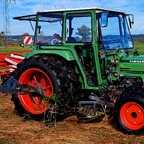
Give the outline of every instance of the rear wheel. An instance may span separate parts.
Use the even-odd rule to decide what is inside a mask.
[[[72,62],[68,62],[60,57],[55,56],[39,55],[35,55],[35,56],[31,58],[26,60],[26,59],[21,63],[19,64],[17,69],[14,73],[14,78],[15,78],[22,84],[27,84],[33,87],[36,87],[41,95],[43,95],[43,97],[36,95],[25,94],[23,95],[19,93],[17,94],[13,94],[12,97],[12,101],[13,99],[15,105],[15,109],[18,110],[19,114],[25,115],[27,113],[39,119],[38,115],[39,116],[43,116],[42,118],[52,114],[55,111],[57,111],[57,119],[60,120],[72,114],[74,114],[75,109],[78,105],[79,98],[81,97],[81,85],[79,82],[78,76],[75,71],[75,64]],[[47,105],[47,102],[45,101],[45,97],[49,98],[53,96],[55,93],[57,98],[56,103]]]
[[[40,114],[44,112],[48,109],[49,106],[46,104],[46,100],[44,100],[46,96],[47,97],[50,98],[54,95],[54,85],[51,80],[52,74],[49,70],[46,72],[38,68],[29,68],[23,72],[19,78],[19,83],[24,84],[26,84],[33,87],[38,90],[39,93],[44,96],[44,97],[37,96],[35,95],[31,96],[30,94],[18,94],[18,97],[20,102],[24,108],[28,111],[33,114]]]
[[[20,64],[20,65],[14,74],[14,78],[16,78],[20,84],[25,84],[35,88],[33,89],[38,91],[34,93],[19,93],[12,96],[12,98],[14,102],[16,110],[21,114],[25,114],[28,113],[34,116],[35,115],[40,116],[44,114],[50,107],[51,103],[50,105],[49,101],[54,95],[55,93],[57,96],[58,90],[58,88],[57,79],[52,71],[42,63],[33,61],[34,60],[29,61],[29,60]]]
[[[144,127],[144,99],[140,96],[133,96],[131,97],[124,97],[119,100],[116,104],[115,109],[115,116],[117,124],[117,127],[122,131],[126,133],[132,134],[136,134],[142,131],[143,131]]]

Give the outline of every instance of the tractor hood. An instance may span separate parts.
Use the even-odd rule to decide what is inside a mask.
[[[140,55],[138,56],[123,56],[120,61],[122,62],[135,63],[144,63],[144,55]]]
[[[124,56],[120,59],[119,64],[120,62],[120,70],[123,71],[128,71],[134,73],[132,72],[138,73],[136,72],[140,73],[144,72],[144,55],[132,56],[126,55],[128,56]]]

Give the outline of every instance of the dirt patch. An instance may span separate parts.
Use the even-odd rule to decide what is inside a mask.
[[[40,122],[32,120],[24,120],[24,118],[19,116],[14,113],[14,106],[11,100],[11,95],[7,95],[0,93],[0,144],[37,144],[35,143],[42,144],[106,144],[104,143],[111,144],[129,144],[133,143],[136,144],[140,144],[144,143],[144,136],[126,135],[116,130],[113,126],[113,125],[108,123],[108,121],[107,117],[104,118],[102,122],[85,124],[87,123],[78,123],[77,120],[76,116],[72,116],[60,122],[57,122],[56,126],[47,126],[42,122]]]

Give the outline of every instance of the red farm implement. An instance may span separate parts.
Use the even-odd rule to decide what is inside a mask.
[[[21,61],[25,58],[24,57],[21,53],[20,55],[19,52],[15,53],[13,53],[10,54],[10,52],[1,52],[0,55],[0,75],[2,80],[4,80],[6,76],[7,77],[9,75],[17,68],[17,64],[21,62],[23,62]]]
[[[1,71],[0,74],[0,75],[2,79],[6,76],[10,74],[12,73],[10,72],[12,72],[17,68],[17,64],[21,62],[24,58],[22,55],[16,54],[12,54],[9,56],[5,56],[7,55],[0,54],[0,66],[2,67],[0,71]]]

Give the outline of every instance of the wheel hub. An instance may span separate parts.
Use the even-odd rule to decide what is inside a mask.
[[[128,102],[126,103],[122,106],[122,107],[120,111],[120,117],[123,124],[128,128],[132,130],[137,130],[143,128],[144,124],[144,111],[142,107],[138,103],[134,102]]]

